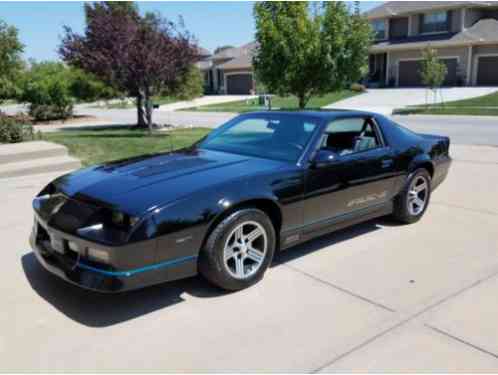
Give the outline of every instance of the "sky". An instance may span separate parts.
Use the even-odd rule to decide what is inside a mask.
[[[253,2],[179,1],[158,2],[138,2],[140,12],[151,11],[158,11],[168,19],[176,21],[181,14],[187,30],[194,34],[200,46],[206,48],[212,52],[216,47],[223,45],[240,46],[254,39],[254,24],[252,12]],[[20,38],[25,46],[24,57],[39,60],[51,60],[58,59],[56,50],[65,24],[77,32],[82,32],[84,28],[84,21],[83,2],[52,2],[46,1],[24,2],[15,2],[0,2],[0,19],[18,28]],[[361,8],[365,11],[380,4],[382,2],[370,1],[362,1]]]

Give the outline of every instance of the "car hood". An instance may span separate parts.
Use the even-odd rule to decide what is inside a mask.
[[[191,149],[175,152],[144,156],[112,162],[80,170],[60,177],[53,182],[56,189],[71,198],[98,202],[116,209],[122,210],[131,215],[137,215],[161,205],[184,197],[191,193],[231,180],[245,177],[281,168],[286,163],[277,161],[201,149]]]

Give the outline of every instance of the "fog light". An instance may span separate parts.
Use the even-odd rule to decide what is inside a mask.
[[[91,248],[87,248],[87,253],[88,257],[94,260],[101,262],[108,263],[109,261],[109,256],[108,252],[102,250]]]

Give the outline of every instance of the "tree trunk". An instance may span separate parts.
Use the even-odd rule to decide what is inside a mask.
[[[152,99],[150,94],[150,90],[146,87],[145,94],[145,106],[146,122],[149,130],[149,134],[152,134],[153,128],[152,116],[153,106]]]
[[[139,92],[136,98],[137,112],[137,126],[141,128],[145,128],[146,126],[145,115],[144,110],[142,93]]]
[[[304,109],[308,101],[308,100],[305,94],[302,94],[298,96],[298,100],[299,109]]]

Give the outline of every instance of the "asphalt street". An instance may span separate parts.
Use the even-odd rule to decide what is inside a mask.
[[[487,145],[498,146],[498,118],[485,116],[451,116],[417,115],[406,115],[404,116],[392,116],[393,120],[417,132],[446,135],[450,137],[453,144]],[[175,126],[187,126],[215,128],[237,115],[232,113],[215,112],[171,111],[156,110],[153,115],[154,121],[159,124],[167,124]],[[92,116],[99,120],[99,125],[104,123],[125,125],[136,123],[136,111],[132,109],[106,109],[94,108],[84,105],[75,108],[75,114]],[[11,113],[23,110],[23,106],[6,106],[1,109]],[[76,127],[81,125],[63,125],[67,127]]]
[[[485,116],[435,116],[407,115],[405,116],[390,116],[393,120],[417,132],[446,135],[451,138],[452,143],[459,144],[493,145],[498,147],[498,118]],[[218,112],[197,112],[177,111],[173,112],[159,111],[154,111],[154,120],[160,124],[170,124],[176,126],[200,126],[204,127],[215,128],[224,123],[235,116],[237,114]],[[95,116],[100,119],[105,119],[117,123],[123,123],[127,124],[132,123],[136,120],[136,114],[134,110],[108,110],[104,111],[96,109],[85,109],[80,111],[81,114],[86,114]]]

